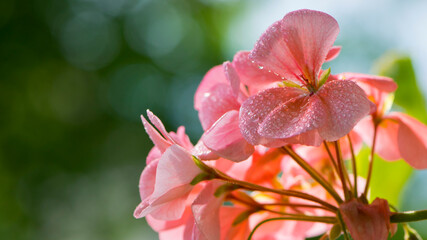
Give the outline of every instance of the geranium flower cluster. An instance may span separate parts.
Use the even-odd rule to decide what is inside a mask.
[[[377,198],[372,203],[368,201],[369,188],[374,152],[387,160],[403,159],[416,169],[427,168],[427,127],[415,119],[403,113],[388,113],[397,85],[391,78],[354,73],[331,74],[331,69],[322,69],[323,63],[334,59],[339,54],[341,47],[333,45],[339,31],[337,20],[325,13],[309,10],[299,10],[290,13],[269,27],[251,50],[238,52],[232,61],[212,68],[201,81],[194,98],[194,107],[198,112],[204,134],[194,147],[182,127],[175,132],[167,132],[161,121],[151,112],[147,111],[149,122],[142,116],[143,126],[155,145],[148,155],[146,165],[141,175],[139,186],[141,201],[134,213],[135,218],[145,217],[152,228],[159,233],[159,239],[303,239],[324,234],[322,239],[335,239],[342,234],[348,239],[350,234],[354,240],[385,239],[396,230],[396,223],[424,219],[427,212],[400,213],[390,208],[387,200]],[[372,149],[368,178],[364,179],[357,175],[356,156],[364,141]],[[406,233],[416,236],[415,232],[404,224]]]

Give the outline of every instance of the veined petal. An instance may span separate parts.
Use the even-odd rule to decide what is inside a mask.
[[[206,130],[210,128],[219,118],[227,112],[231,110],[239,110],[240,106],[235,97],[230,86],[225,84],[218,84],[211,89],[209,95],[205,97],[202,101],[200,105],[201,107],[199,111],[199,118],[201,122],[203,129]]]
[[[249,144],[243,137],[240,131],[239,124],[239,112],[235,110],[226,113],[209,129],[205,133],[202,138],[202,140],[207,147],[213,151],[218,155],[227,159],[237,162],[245,160],[253,153],[254,149],[253,145]]]
[[[255,95],[248,98],[242,105],[240,109],[240,117],[239,115],[241,133],[246,140],[253,145],[264,144],[271,142],[271,139],[268,139],[262,136],[258,133],[258,129],[260,125],[269,114],[277,107],[295,98],[298,98],[307,94],[307,93],[299,89],[293,88],[283,87],[285,88],[273,88],[267,89]]]
[[[325,121],[327,116],[326,115],[325,107],[319,97],[315,95],[311,96],[305,96],[288,101],[274,109],[265,119],[258,128],[258,132],[261,136],[269,138],[280,138],[280,139],[293,137],[308,131],[319,128]]]
[[[397,113],[392,113],[388,116],[399,121],[399,127],[398,131],[397,140],[401,157],[413,167],[417,169],[423,169],[427,168],[427,142],[426,138],[427,134],[427,126],[415,119],[405,114],[395,112]]]
[[[330,81],[325,83],[316,94],[321,98],[327,109],[327,120],[323,126],[319,128],[319,132],[323,139],[327,141],[335,141],[349,133],[358,122],[370,112],[371,108],[370,101],[368,100],[364,91],[353,82],[344,80],[339,81],[335,80],[336,81]]]
[[[218,84],[227,84],[227,80],[225,76],[223,67],[222,65],[218,65],[209,70],[206,74],[198,87],[194,97],[194,107],[196,110],[200,110],[202,101],[209,93],[211,88]]]
[[[236,53],[233,59],[232,64],[237,72],[240,78],[241,82],[248,86],[249,88],[254,87],[264,86],[275,82],[279,82],[284,80],[279,76],[265,69],[260,69],[257,64],[253,63],[249,58],[250,51],[241,51]]]
[[[348,73],[342,73],[337,75],[336,77],[340,80],[349,80],[354,81],[359,84],[359,83],[366,84],[379,90],[386,92],[393,92],[397,89],[397,85],[392,79],[388,77],[372,75],[356,73],[352,73],[346,72]]]
[[[328,62],[333,60],[338,56],[340,52],[342,47],[340,46],[332,46],[329,51],[326,57],[325,62]]]
[[[306,79],[315,80],[321,67],[327,56],[339,32],[339,28],[338,24],[334,18],[327,14],[322,12],[304,9],[288,13],[283,19],[270,26],[257,42],[250,56],[258,64],[278,74],[287,79],[293,79],[298,78],[302,74]]]

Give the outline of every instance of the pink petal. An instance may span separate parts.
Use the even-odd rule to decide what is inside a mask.
[[[351,81],[342,80],[340,81],[331,81],[324,84],[316,94],[321,98],[327,109],[328,113],[328,119],[323,126],[319,128],[319,132],[323,139],[327,141],[335,141],[349,133],[358,122],[370,112],[371,108],[370,102],[367,98],[363,90]]]
[[[188,206],[180,219],[169,221],[159,220],[149,215],[146,216],[146,219],[151,228],[157,232],[163,231],[165,230],[174,228],[185,224],[189,218],[192,218],[192,215],[191,208]]]
[[[235,110],[226,113],[203,135],[202,140],[207,147],[212,150],[216,154],[227,159],[238,162],[246,159],[254,152],[254,147],[247,142],[243,137],[240,131],[239,124],[239,112]]]
[[[304,9],[288,13],[283,19],[270,26],[257,42],[250,56],[258,64],[278,74],[287,79],[297,79],[301,74],[307,79],[312,80],[316,79],[320,69],[339,32],[338,24],[334,18],[327,14],[322,12]]]
[[[325,108],[318,96],[314,95],[312,96],[308,96],[297,98],[287,102],[276,108],[267,116],[258,129],[260,135],[267,138],[288,138],[296,136],[300,134],[320,127],[324,123],[326,116]]]
[[[151,122],[160,132],[164,137],[164,138],[172,143],[176,143],[174,141],[169,135],[160,119],[149,110],[147,108],[147,115]]]
[[[385,119],[379,124],[377,131],[377,136],[375,148],[375,152],[384,159],[390,161],[397,160],[401,158],[399,151],[398,142],[398,132],[400,127],[398,123],[394,121],[389,119]],[[368,143],[371,147],[372,143]],[[372,138],[369,140],[372,142]]]
[[[303,96],[307,93],[295,88],[286,88],[273,88],[267,89],[261,92],[256,95],[249,97],[242,105],[240,111],[240,125],[241,132],[243,136],[249,143],[253,145],[270,143],[272,140],[262,136],[258,133],[258,129],[260,125],[271,112],[276,108],[286,102],[299,97]]]
[[[249,225],[248,224],[248,220],[245,220],[236,226],[232,226],[232,224],[238,215],[239,216],[246,209],[238,205],[232,207],[226,206],[222,206],[219,213],[220,221],[221,239],[247,239],[250,233]]]
[[[208,96],[203,99],[200,105],[201,107],[199,111],[199,118],[201,122],[203,129],[206,130],[210,128],[219,118],[227,112],[231,110],[238,110],[240,107],[240,103],[238,103],[234,95],[230,86],[225,84],[218,84],[211,89]]]
[[[249,58],[250,51],[241,51],[234,55],[232,64],[237,72],[242,83],[248,86],[249,88],[263,86],[276,82],[284,81],[281,77],[265,69],[260,69],[257,64],[253,63]]]
[[[227,80],[225,76],[223,67],[222,65],[218,65],[209,70],[204,77],[199,86],[195,94],[194,101],[194,107],[196,110],[200,110],[202,101],[205,97],[205,95],[209,93],[211,88],[218,84],[227,84]]]
[[[160,151],[160,152],[164,152],[168,148],[171,146],[171,143],[169,142],[161,136],[157,130],[145,119],[143,115],[141,115],[141,119],[143,123],[145,130],[149,136],[152,141],[155,145]]]
[[[355,199],[340,205],[340,211],[342,215],[344,221],[350,232],[350,233],[354,240],[384,240],[388,239],[389,232],[391,227],[390,222],[390,212],[387,200],[376,198],[373,203],[368,205],[362,203]]]
[[[197,198],[192,205],[192,209],[197,227],[200,232],[206,239],[213,240],[220,240],[220,224],[219,211],[222,204],[224,200],[223,197],[215,197],[214,194],[216,190],[222,183],[218,181],[213,181],[208,183]]]
[[[257,151],[254,152],[252,159],[252,163],[249,168],[246,172],[245,176],[245,180],[252,183],[262,184],[263,183],[272,181],[272,179],[276,178],[280,171],[281,162],[283,157],[283,153],[278,148],[273,148],[264,153]]]
[[[325,62],[328,62],[334,60],[339,54],[341,50],[341,46],[333,46],[329,51],[326,57]]]
[[[193,187],[190,183],[201,171],[196,165],[193,160],[191,154],[190,154],[178,145],[172,145],[163,155],[160,159],[158,164],[154,191],[150,199],[151,206],[163,204],[188,195],[193,188]],[[177,211],[182,213],[186,205],[182,205]],[[185,168],[185,172],[181,170]]]
[[[338,75],[337,74],[337,78],[341,80],[348,80],[355,81],[358,83],[366,84],[379,90],[387,92],[393,92],[397,89],[397,85],[392,79],[388,77],[371,75],[366,74],[354,73],[342,73]]]
[[[201,139],[196,145],[192,150],[191,153],[195,156],[202,160],[214,160],[219,158],[219,156],[213,152],[213,151],[206,147],[206,146]]]
[[[241,103],[245,100],[247,99],[247,94],[244,93],[241,88],[241,84],[240,79],[238,74],[230,62],[229,63],[228,61],[223,64],[224,70],[226,77],[229,82],[233,92],[234,96],[239,103]]]
[[[399,149],[401,157],[413,167],[417,169],[423,169],[427,168],[427,126],[410,116],[405,114],[396,112],[389,115],[389,117],[395,119],[399,121],[398,137],[397,138]]]
[[[143,200],[149,198],[154,191],[155,182],[156,178],[157,167],[159,162],[159,160],[154,160],[149,164],[145,167],[140,177],[139,184],[139,188],[141,200]]]
[[[193,146],[188,136],[185,132],[185,127],[183,126],[178,127],[178,128],[176,133],[172,132],[169,132],[170,137],[174,140],[173,141],[190,152],[193,148]]]

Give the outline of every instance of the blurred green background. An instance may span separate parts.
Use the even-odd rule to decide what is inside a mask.
[[[371,73],[402,74],[400,85],[407,94],[399,100],[397,109],[417,114],[413,103],[425,114],[423,93],[427,88],[425,82],[427,74],[427,34],[425,30],[427,3],[421,0],[401,1],[315,1],[292,1],[148,0],[2,0],[0,4],[0,231],[1,239],[157,239],[156,234],[149,229],[143,219],[137,220],[131,215],[139,202],[138,180],[145,163],[145,158],[152,145],[145,133],[139,118],[149,108],[162,119],[168,130],[175,130],[180,125],[184,125],[194,143],[200,137],[202,130],[192,103],[193,95],[204,74],[212,67],[232,58],[236,50],[251,49],[256,40],[267,27],[290,11],[302,8],[322,10],[334,16],[340,24],[341,31],[336,44],[344,46],[341,55],[330,64],[333,74],[345,71]],[[403,195],[392,194],[402,209],[427,209],[427,192],[423,184],[427,179],[427,171],[406,171],[398,185],[382,179],[373,180],[385,189],[403,189]],[[411,73],[413,66],[416,74],[412,73],[413,85],[417,76],[419,91],[409,84],[406,88],[401,86]],[[389,179],[399,175],[400,167],[387,175]],[[382,55],[390,63],[376,62]],[[420,231],[427,237],[427,228],[420,226]],[[385,55],[390,49],[400,53]],[[418,115],[425,122],[425,115]]]

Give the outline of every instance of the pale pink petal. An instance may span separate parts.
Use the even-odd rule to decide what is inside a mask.
[[[240,112],[240,125],[241,132],[244,137],[247,141],[253,145],[262,144],[266,144],[272,141],[271,140],[261,136],[258,132],[258,129],[260,125],[271,112],[272,111],[279,106],[295,98],[299,98],[307,93],[303,91],[295,88],[273,88],[267,89],[261,92],[256,95],[249,97],[242,105]]]
[[[319,146],[322,144],[323,140],[321,136],[319,134],[317,129],[314,129],[300,134],[299,135],[288,138],[282,139],[282,141],[288,144],[299,144],[311,146]],[[284,144],[280,145],[283,146],[283,145]],[[275,146],[270,146],[273,147]]]
[[[288,101],[277,107],[270,113],[268,115],[258,128],[258,133],[262,136],[268,138],[290,138],[317,128],[321,127],[325,121],[326,115],[325,106],[316,94],[312,96],[307,96],[298,98]]]
[[[179,240],[186,240],[189,238],[184,238],[184,234],[186,226],[185,225],[181,225],[181,226],[175,228],[164,230],[166,231],[161,231],[159,234],[159,240],[172,240],[170,239]]]
[[[354,81],[359,84],[366,84],[385,92],[393,92],[397,89],[397,85],[392,79],[388,77],[372,75],[356,73],[352,73],[346,72],[348,73],[342,73],[337,75],[336,77],[341,80],[349,80]]]
[[[334,60],[339,54],[341,50],[341,46],[333,46],[329,51],[326,57],[325,62],[328,62]]]
[[[146,166],[141,174],[139,182],[139,189],[141,200],[142,200],[146,199],[150,197],[154,191],[155,182],[156,178],[157,168],[159,161],[159,159],[152,161],[151,163]]]
[[[209,70],[204,77],[199,86],[195,94],[194,101],[194,107],[196,110],[200,110],[202,101],[210,91],[211,88],[218,84],[226,84],[228,83],[224,73],[224,70],[222,65],[218,65]]]
[[[150,164],[152,161],[161,157],[162,153],[159,149],[160,148],[158,148],[154,146],[150,151],[147,156],[146,161],[146,165]]]
[[[221,197],[215,197],[214,194],[216,190],[222,183],[218,181],[210,181],[205,187],[197,198],[192,205],[192,209],[197,227],[201,235],[210,240],[220,240],[220,226],[219,211],[225,198]]]
[[[210,128],[219,118],[227,112],[231,110],[238,110],[240,107],[240,103],[238,103],[234,95],[230,86],[225,84],[218,84],[212,88],[208,96],[203,99],[200,105],[201,107],[199,111],[199,118],[201,122],[203,129],[206,130]]]
[[[166,220],[168,221],[180,219],[184,213],[186,206],[186,201],[188,197],[188,192],[192,189],[188,190],[185,186],[180,186],[168,192],[168,194],[154,200],[154,202],[150,202],[150,211],[148,211],[153,217],[159,220]],[[184,196],[176,197],[181,194],[180,192],[187,192]]]
[[[399,151],[398,139],[399,123],[389,119],[384,119],[378,127],[377,132],[377,136],[375,148],[375,152],[384,159],[390,161],[397,160],[401,158]],[[370,147],[373,143],[368,143]],[[372,141],[372,138],[369,140]],[[372,122],[371,120],[371,124],[373,124]]]
[[[226,77],[229,82],[233,92],[234,96],[239,103],[241,103],[245,100],[247,99],[247,94],[245,94],[242,90],[242,88],[239,75],[231,64],[231,63],[227,61],[223,64],[224,70]]]
[[[241,51],[236,53],[233,60],[232,64],[237,72],[242,83],[248,86],[249,88],[263,86],[276,82],[280,82],[284,80],[279,76],[265,69],[260,69],[257,64],[253,63],[249,58],[250,51]]]
[[[338,24],[334,18],[327,14],[322,12],[304,9],[288,13],[283,19],[270,26],[257,42],[250,56],[258,64],[288,79],[294,79],[299,78],[301,74],[307,79],[316,79],[320,69],[339,32]]]
[[[427,168],[427,126],[410,116],[405,114],[396,112],[389,115],[389,117],[395,119],[399,121],[399,126],[397,140],[401,157],[409,164],[413,167],[417,169],[423,169]]]
[[[205,133],[202,138],[203,143],[216,154],[227,159],[238,162],[246,159],[254,152],[254,147],[245,140],[242,135],[240,131],[239,124],[239,112],[235,110],[226,113],[209,129]]]
[[[192,218],[192,214],[190,206],[188,206],[185,210],[181,218],[174,220],[171,221],[159,220],[149,215],[146,216],[147,223],[149,224],[151,228],[157,232],[163,231],[165,230],[174,228],[185,224],[189,218]]]
[[[196,145],[192,150],[191,153],[195,156],[202,160],[214,160],[219,158],[219,156],[213,152],[213,151],[206,147],[206,146],[201,139]]]
[[[145,130],[149,136],[152,141],[158,149],[162,152],[167,151],[165,150],[171,146],[171,143],[167,141],[164,137],[162,137],[156,129],[145,119],[143,115],[141,115],[141,119],[143,123]]]
[[[391,227],[390,222],[390,213],[389,206],[386,200],[377,198],[373,203],[368,205],[362,203],[355,199],[340,205],[340,211],[342,215],[344,221],[346,225],[349,230],[351,235],[354,240],[384,240],[388,239],[389,232]]]
[[[175,143],[174,141],[169,135],[160,119],[149,110],[147,108],[147,115],[151,122],[160,132],[164,137],[164,138],[172,143],[172,144]]]
[[[173,141],[190,152],[193,148],[193,146],[188,136],[185,132],[185,127],[183,126],[178,127],[178,128],[176,133],[172,132],[169,132],[170,137],[174,140]]]
[[[328,119],[323,126],[319,128],[319,132],[323,139],[327,141],[335,141],[349,133],[358,122],[370,112],[371,108],[370,102],[367,98],[365,92],[352,81],[340,80],[342,81],[331,81],[324,84],[316,94],[321,98],[327,109],[328,113]]]
[[[193,187],[190,183],[201,171],[194,162],[191,155],[184,149],[177,145],[173,145],[169,148],[168,148],[159,161],[157,169],[155,185],[153,194],[151,195],[150,202],[151,207],[153,207],[176,200],[181,202],[180,198],[186,198],[193,188]],[[177,214],[176,218],[180,217],[179,213],[182,214],[185,208],[185,204],[182,204],[176,208],[174,213]],[[160,218],[158,215],[153,217]],[[162,217],[162,219],[166,219]]]

